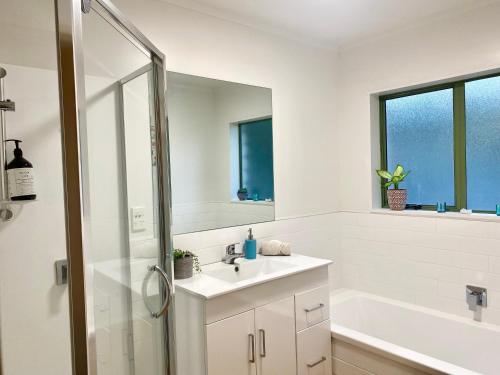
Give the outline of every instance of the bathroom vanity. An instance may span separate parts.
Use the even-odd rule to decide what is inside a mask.
[[[332,261],[297,255],[286,257],[260,257],[254,261],[241,260],[237,266],[218,263],[203,267],[203,272],[190,279],[176,281],[175,313],[176,317],[177,364],[179,375],[324,375],[331,375],[328,266]]]

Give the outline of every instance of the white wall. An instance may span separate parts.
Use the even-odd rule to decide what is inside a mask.
[[[129,222],[129,238],[133,241],[155,238],[155,211],[153,195],[153,185],[157,178],[150,167],[152,163],[152,157],[151,148],[152,144],[151,135],[149,84],[150,73],[145,73],[123,85],[123,109],[126,162],[127,186],[127,202]],[[133,229],[131,209],[139,207],[144,208],[144,230]]]
[[[116,5],[167,55],[167,70],[271,88],[273,92],[273,113],[275,165],[276,215],[281,218],[329,212],[336,208],[335,180],[335,136],[334,132],[335,96],[335,74],[332,64],[334,53],[302,45],[243,26],[194,12],[156,0],[150,0],[138,2],[133,0],[117,0]]]
[[[371,130],[379,126],[370,122],[370,94],[425,84],[488,70],[500,68],[500,26],[497,20],[500,9],[500,4],[492,4],[454,17],[446,18],[416,28],[389,34],[362,45],[340,51],[338,68],[339,84],[338,110],[339,144],[337,156],[342,161],[339,166],[343,181],[339,185],[339,208],[346,210],[366,210],[372,207],[372,177],[374,173],[371,163],[371,154],[377,156],[379,152],[378,142],[371,142]]]
[[[35,167],[37,201],[23,205],[15,220],[6,223],[0,222],[0,317],[2,353],[1,364],[6,375],[25,375],[35,373],[66,375],[71,367],[68,294],[66,286],[56,286],[54,261],[66,258],[66,252],[59,105],[57,71],[1,64],[7,70],[6,89],[7,96],[16,102],[16,112],[7,114],[7,136],[25,141],[21,145],[25,158],[31,161]],[[8,160],[13,159],[12,148],[9,146]]]
[[[218,174],[222,166],[216,160],[216,155],[218,151],[217,136],[215,129],[215,97],[212,88],[175,83],[169,86],[170,89],[167,94],[167,101],[169,108],[169,131],[171,162],[173,215],[176,215],[175,206],[179,204],[210,202],[221,200],[220,185]]]
[[[500,296],[498,265],[500,261],[499,222],[459,221],[445,218],[395,217],[366,213],[373,207],[377,207],[378,192],[372,193],[372,188],[380,182],[374,175],[374,169],[379,163],[378,116],[371,121],[370,95],[376,93],[429,83],[500,68],[500,25],[497,20],[500,9],[500,4],[492,4],[482,8],[414,28],[383,36],[369,42],[340,51],[338,68],[339,80],[338,114],[339,140],[337,149],[342,180],[339,184],[339,208],[352,213],[341,213],[342,230],[341,241],[343,286],[357,288],[463,315],[470,316],[464,301],[465,283],[488,286],[491,304],[486,313],[485,320],[498,323]]]

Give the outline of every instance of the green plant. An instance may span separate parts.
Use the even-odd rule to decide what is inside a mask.
[[[180,259],[187,258],[192,258],[193,260],[193,269],[197,272],[201,272],[201,269],[198,256],[191,252],[192,251],[178,249],[174,249],[173,252],[174,258],[174,262]]]
[[[384,188],[388,188],[392,185],[394,185],[394,189],[397,190],[399,189],[399,184],[404,181],[404,180],[410,172],[410,171],[405,172],[403,167],[399,163],[396,168],[392,174],[390,172],[383,170],[376,170],[377,174],[383,179],[387,180],[387,182],[383,183]]]

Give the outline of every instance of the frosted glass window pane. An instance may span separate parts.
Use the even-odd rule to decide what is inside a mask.
[[[466,110],[467,168],[467,191],[468,207],[475,210],[481,210],[494,211],[496,204],[500,202],[500,77],[495,77],[465,83]]]
[[[451,206],[455,204],[454,193],[453,113],[453,89],[448,89],[388,100],[386,102],[387,148],[387,156],[388,168],[392,172],[398,163],[402,164],[406,170],[411,170],[411,173],[400,187],[408,189],[408,202],[415,204],[435,205],[437,201],[446,202]]]

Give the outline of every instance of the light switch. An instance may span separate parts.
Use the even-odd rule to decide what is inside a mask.
[[[145,222],[145,207],[134,207],[132,208],[131,209],[131,213],[132,223],[131,228],[132,232],[136,232],[143,231],[146,229]]]

